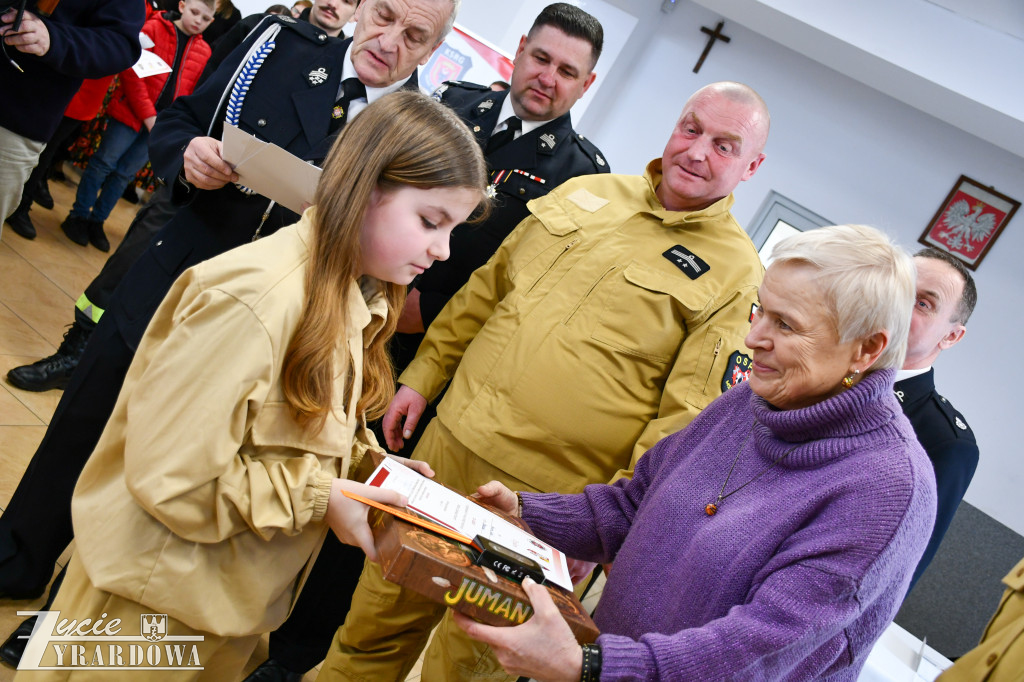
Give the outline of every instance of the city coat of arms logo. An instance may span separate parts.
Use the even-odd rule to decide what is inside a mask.
[[[167,628],[168,616],[165,614],[141,614],[141,635],[146,639],[153,642],[163,639],[167,634]]]

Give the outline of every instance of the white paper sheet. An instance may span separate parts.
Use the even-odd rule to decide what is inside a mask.
[[[435,522],[471,538],[479,535],[507,548],[536,560],[541,567],[547,580],[568,590],[572,590],[572,584],[564,554],[478,504],[396,462],[388,459],[381,463],[369,478],[366,484],[386,489],[396,490],[408,498],[408,508]]]
[[[132,67],[136,74],[141,78],[171,72],[172,68],[162,58],[147,50],[143,50],[139,59]]]
[[[236,126],[225,124],[222,141],[222,157],[232,166],[239,177],[239,183],[273,200],[296,213],[302,213],[304,204],[312,204],[321,172],[320,168],[308,163],[271,143],[264,142],[253,136],[239,130]]]

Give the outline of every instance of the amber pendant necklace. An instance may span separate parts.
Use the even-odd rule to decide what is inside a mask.
[[[715,501],[707,504],[704,509],[705,513],[709,516],[713,516],[718,512],[719,506],[725,499],[738,492],[760,478],[791,454],[799,445],[795,445],[770,463],[767,467],[755,476],[738,487],[727,493],[725,491],[734,469],[753,432],[755,421],[740,447],[719,493]]]

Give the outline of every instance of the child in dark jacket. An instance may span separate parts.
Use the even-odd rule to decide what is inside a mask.
[[[191,93],[212,51],[200,34],[213,20],[214,0],[179,0],[179,13],[152,13],[141,32],[153,42],[152,52],[173,67],[171,72],[140,78],[132,68],[122,72],[108,107],[109,122],[100,144],[82,175],[73,208],[60,227],[71,240],[83,246],[91,243],[102,251],[109,251],[110,246],[103,229],[103,224],[135,173],[146,163],[148,156],[148,134],[159,112],[179,96]]]

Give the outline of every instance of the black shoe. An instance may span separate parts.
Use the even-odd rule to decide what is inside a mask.
[[[76,321],[67,331],[61,344],[56,353],[32,364],[13,368],[7,373],[7,382],[20,389],[37,392],[66,387],[72,373],[78,364],[91,332]]]
[[[40,206],[49,210],[54,208],[54,201],[50,193],[47,180],[45,178],[40,180],[32,192],[34,202]]]
[[[37,619],[37,616],[31,616],[25,620],[17,627],[0,647],[0,660],[15,668],[18,666],[25,650],[27,643]]]
[[[88,219],[72,215],[70,215],[61,223],[61,229],[71,241],[82,246],[87,246],[89,243],[89,232]]]
[[[130,203],[135,204],[139,204],[139,197],[136,191],[136,188],[134,184],[131,184],[127,187],[126,187],[121,197]]]
[[[104,252],[109,252],[110,248],[110,244],[105,234],[103,227],[104,223],[101,221],[89,220],[87,228],[89,242],[93,244],[96,248]]]
[[[9,225],[14,232],[22,237],[30,240],[36,237],[37,233],[27,211],[16,210],[5,222]]]
[[[290,670],[277,660],[271,658],[265,661],[252,672],[243,682],[301,682],[305,673],[297,673]]]

